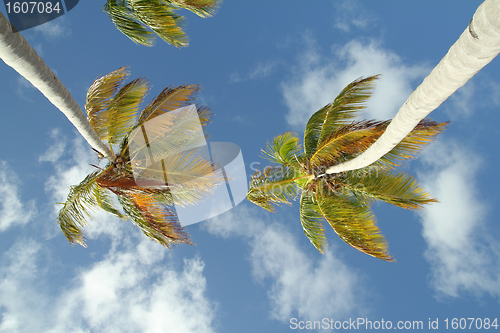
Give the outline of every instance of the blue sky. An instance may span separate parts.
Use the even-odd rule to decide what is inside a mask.
[[[297,205],[280,207],[274,215],[246,201],[221,216],[187,227],[197,246],[180,246],[170,251],[147,239],[130,223],[99,212],[87,229],[88,247],[70,246],[56,224],[58,202],[64,202],[69,186],[78,184],[91,169],[96,157],[67,119],[34,88],[9,67],[0,62],[0,139],[3,143],[0,154],[0,332],[281,332],[298,331],[291,322],[331,319],[345,321],[361,318],[374,321],[422,321],[426,332],[430,321],[438,319],[440,331],[454,318],[495,318],[499,316],[500,282],[500,228],[495,212],[499,199],[496,148],[500,102],[499,59],[495,59],[429,116],[434,120],[453,122],[437,141],[417,158],[404,166],[441,202],[417,213],[381,204],[372,206],[397,263],[386,263],[353,250],[328,229],[329,250],[323,255],[317,252],[301,231]],[[390,119],[467,26],[480,1],[308,1],[275,0],[271,2],[226,1],[215,16],[206,20],[185,12],[191,45],[179,50],[159,40],[153,48],[135,45],[115,29],[98,1],[81,1],[71,12],[53,21],[22,33],[70,91],[77,102],[83,107],[87,90],[95,78],[123,66],[130,66],[131,78],[147,77],[152,85],[150,100],[167,86],[198,83],[204,86],[196,102],[212,107],[215,116],[209,128],[212,142],[234,142],[241,147],[248,175],[262,160],[260,150],[276,135],[292,130],[301,133],[309,116],[334,98],[346,84],[361,76],[382,74],[364,117],[370,119]]]

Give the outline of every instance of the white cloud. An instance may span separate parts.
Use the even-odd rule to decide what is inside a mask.
[[[23,225],[27,223],[35,216],[37,211],[33,199],[25,204],[22,203],[18,192],[19,181],[15,173],[11,171],[5,161],[0,161],[0,221],[0,233],[16,225]]]
[[[426,189],[439,200],[440,204],[433,204],[420,213],[423,226],[423,235],[428,245],[425,255],[431,266],[433,288],[437,290],[439,296],[457,297],[464,292],[475,294],[489,293],[500,297],[500,270],[498,266],[500,259],[500,249],[496,240],[489,235],[486,219],[488,208],[482,201],[474,180],[475,176],[480,168],[480,157],[455,144],[446,144],[437,142],[421,156],[426,166],[425,172],[419,172],[419,178]]]
[[[363,8],[357,1],[351,0],[346,0],[342,1],[335,1],[335,22],[334,27],[345,32],[349,32],[353,29],[366,29],[374,20],[374,18],[370,17]]]
[[[59,18],[37,26],[33,28],[33,31],[41,34],[50,39],[56,39],[67,36],[71,34],[71,30],[68,26],[67,20],[63,17],[59,17]]]
[[[213,332],[213,323],[216,311],[216,305],[205,297],[206,281],[203,275],[204,263],[200,258],[184,259],[184,267],[179,271],[169,267],[173,265],[163,262],[165,249],[142,236],[135,238],[134,244],[123,251],[110,251],[106,258],[90,267],[77,272],[72,284],[68,287],[60,286],[54,295],[48,292],[48,271],[57,268],[51,266],[41,269],[37,263],[42,245],[33,241],[19,241],[7,253],[0,267],[0,307],[4,308],[0,328],[0,332],[100,332],[163,332],[167,329],[173,332]]]
[[[61,157],[65,151],[66,145],[66,140],[61,134],[61,130],[55,127],[50,133],[51,139],[55,141],[52,146],[43,154],[38,158],[39,162],[50,162],[54,163],[58,161]]]
[[[408,66],[403,63],[399,56],[389,50],[384,49],[374,41],[367,43],[354,40],[341,47],[334,45],[332,54],[325,56],[317,53],[314,48],[302,55],[299,65],[295,68],[293,76],[281,85],[285,102],[289,109],[286,118],[289,124],[297,128],[304,127],[311,115],[326,104],[331,103],[346,85],[361,76],[366,77],[378,74],[383,74],[377,83],[375,91],[368,104],[365,118],[386,119],[392,118],[411,93],[416,85],[430,70],[423,66],[416,65]]]
[[[360,285],[358,276],[346,265],[333,255],[332,249],[318,259],[311,258],[303,250],[294,236],[282,224],[263,219],[256,214],[255,210],[242,205],[203,224],[211,233],[224,237],[243,236],[247,238],[251,247],[250,261],[252,266],[252,271],[257,281],[263,282],[267,280],[271,281],[271,287],[268,294],[271,304],[271,317],[281,321],[286,321],[295,316],[312,320],[327,317],[337,317],[344,318],[360,311],[363,304]]]

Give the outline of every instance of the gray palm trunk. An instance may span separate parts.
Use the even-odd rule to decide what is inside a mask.
[[[500,0],[486,0],[478,8],[468,26],[455,44],[451,47],[446,55],[410,96],[400,109],[382,136],[362,154],[351,160],[329,167],[325,172],[329,174],[358,169],[368,166],[376,161],[386,154],[408,135],[417,124],[478,72],[498,55],[500,51]]]
[[[0,57],[4,62],[15,70],[22,76],[30,82],[55,106],[70,120],[79,132],[93,148],[100,152],[109,160],[113,160],[114,156],[110,149],[100,140],[97,134],[88,121],[86,115],[82,110],[66,88],[19,32],[15,31],[12,26],[0,11]]]

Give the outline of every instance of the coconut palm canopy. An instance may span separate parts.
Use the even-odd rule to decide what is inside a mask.
[[[180,243],[192,244],[187,234],[180,225],[175,210],[174,203],[181,206],[194,204],[210,194],[223,178],[212,163],[191,149],[199,145],[199,133],[204,134],[198,127],[208,125],[210,118],[210,111],[205,107],[197,107],[196,112],[196,122],[188,121],[184,113],[174,111],[190,104],[199,89],[198,85],[186,85],[164,89],[158,96],[139,112],[139,105],[149,90],[146,79],[136,79],[121,86],[128,73],[124,66],[96,80],[89,89],[85,106],[90,123],[100,138],[108,144],[116,156],[103,168],[96,166],[97,170],[86,177],[79,185],[71,187],[70,193],[58,216],[58,222],[64,234],[70,242],[85,245],[82,227],[86,226],[93,210],[100,208],[122,219],[128,218],[150,238],[167,247]],[[143,136],[147,147],[129,144],[138,136]],[[112,198],[114,193],[123,209],[123,213],[116,208]]]
[[[378,139],[387,127],[390,121],[380,121],[354,120],[359,116],[372,92],[373,85],[377,75],[363,79],[358,79],[349,84],[333,101],[312,115],[306,126],[303,142],[303,149],[298,137],[291,132],[276,136],[263,152],[268,160],[279,165],[272,167],[267,167],[253,175],[247,198],[252,202],[270,211],[274,211],[274,204],[291,204],[291,200],[300,197],[300,220],[305,234],[311,242],[320,252],[324,252],[327,243],[323,226],[323,219],[329,224],[342,240],[360,251],[384,260],[393,261],[386,242],[375,222],[375,217],[368,206],[373,202],[379,200],[406,209],[420,209],[426,204],[436,201],[420,187],[414,178],[395,169],[403,160],[414,157],[416,153],[445,128],[446,124],[428,120],[424,120],[396,147],[377,162],[362,169],[334,174],[325,174],[328,167],[353,158],[365,150]]]
[[[104,6],[104,10],[108,15],[119,31],[120,31],[136,43],[148,46],[153,46],[155,39],[155,35],[164,40],[164,41],[177,47],[184,47],[188,45],[188,35],[180,28],[185,18],[175,12],[181,9],[186,9],[199,16],[205,18],[214,15],[220,5],[221,1],[217,0],[144,0],[140,1],[126,0],[108,0]]]

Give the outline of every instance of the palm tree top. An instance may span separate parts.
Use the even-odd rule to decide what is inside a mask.
[[[177,14],[176,11],[182,9],[188,10],[203,18],[209,17],[215,14],[223,0],[108,0],[104,6],[104,10],[109,16],[111,20],[119,30],[134,42],[143,45],[150,46],[154,45],[156,35],[166,42],[179,48],[188,46],[189,41],[188,37],[180,27],[186,18]]]
[[[384,133],[390,121],[357,120],[373,90],[377,75],[366,78],[360,78],[347,85],[333,102],[320,109],[310,117],[306,127],[302,146],[296,133],[288,132],[274,138],[263,151],[264,157],[276,165],[256,172],[252,178],[247,198],[252,202],[273,213],[275,205],[284,203],[290,205],[292,200],[300,197],[300,219],[305,234],[316,248],[323,253],[327,244],[323,224],[325,220],[344,242],[365,253],[387,261],[394,261],[388,250],[387,242],[377,226],[375,216],[370,209],[370,204],[378,200],[407,209],[419,209],[428,204],[436,201],[419,186],[415,178],[395,169],[406,159],[412,158],[439,133],[446,127],[447,123],[439,123],[429,120],[423,120],[405,139],[382,158],[372,165],[359,170],[330,174],[324,172],[331,166],[353,158],[363,152]]]
[[[124,84],[124,80],[129,74],[125,66],[97,79],[88,90],[85,108],[91,125],[95,130],[100,139],[108,145],[116,157],[108,162],[105,167],[91,173],[78,186],[72,186],[67,199],[59,213],[58,221],[63,232],[70,242],[86,246],[82,228],[86,226],[94,210],[100,208],[122,219],[130,218],[134,224],[140,228],[146,236],[169,248],[176,244],[183,243],[192,244],[187,233],[181,227],[175,211],[175,206],[193,205],[212,193],[216,186],[224,180],[223,176],[213,163],[191,149],[206,139],[204,129],[210,121],[210,110],[204,106],[195,107],[192,103],[195,95],[201,88],[197,85],[186,85],[166,88],[139,112],[139,107],[149,89],[146,79],[136,79]],[[113,193],[117,198],[123,209],[122,213],[113,203]]]

